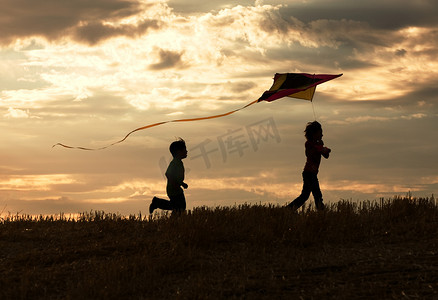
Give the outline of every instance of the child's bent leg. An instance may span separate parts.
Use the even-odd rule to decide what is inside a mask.
[[[292,202],[287,206],[292,209],[296,210],[302,206],[308,199],[312,190],[312,186],[308,176],[304,171],[303,174],[303,186],[301,194]]]
[[[323,203],[322,193],[320,189],[319,182],[317,177],[315,174],[315,176],[312,180],[312,188],[311,188],[315,203],[316,209],[319,210],[323,210],[325,207]]]
[[[307,200],[310,195],[310,193],[306,194],[308,195],[302,193],[300,196],[299,196],[293,201],[289,204],[287,205],[288,207],[293,209],[294,210],[298,210]]]
[[[150,211],[158,208],[164,210],[171,210],[173,209],[171,203],[171,201],[163,199],[156,197],[154,197],[152,201],[151,207],[153,207],[153,209],[150,209]]]

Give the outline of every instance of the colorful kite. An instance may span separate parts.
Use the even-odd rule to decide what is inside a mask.
[[[308,100],[312,101],[315,90],[317,85],[336,78],[342,76],[342,74],[334,75],[317,74],[295,73],[287,73],[281,74],[277,73],[274,77],[274,82],[272,86],[269,90],[264,92],[262,96],[258,100],[258,102],[262,101],[266,101],[270,102],[283,97],[288,97]]]
[[[58,145],[69,149],[92,150],[101,150],[122,142],[126,140],[132,133],[164,124],[172,122],[184,122],[204,120],[227,116],[261,101],[266,101],[270,102],[283,97],[288,97],[302,99],[312,101],[315,91],[317,85],[336,78],[342,76],[342,74],[335,75],[319,74],[295,73],[282,73],[284,74],[275,73],[274,80],[272,87],[267,91],[265,91],[261,97],[238,109],[226,113],[205,117],[172,120],[160,122],[140,127],[129,132],[124,138],[109,145],[99,148],[90,148],[69,146],[61,143],[57,143],[51,147],[54,147]]]

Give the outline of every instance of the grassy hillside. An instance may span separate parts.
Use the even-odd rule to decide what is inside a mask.
[[[123,217],[99,212],[86,213],[75,219],[49,217],[3,216],[0,220],[0,299],[228,299],[347,299],[438,299],[438,208],[434,199],[395,198],[378,202],[364,202],[357,204],[343,201],[333,204],[323,212],[305,209],[295,213],[283,207],[246,205],[236,207],[198,208],[181,217],[157,216],[151,219],[140,216]]]

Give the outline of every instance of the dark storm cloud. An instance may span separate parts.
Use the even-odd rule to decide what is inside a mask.
[[[285,16],[293,16],[304,22],[310,22],[316,20],[323,19],[340,20],[345,19],[354,20],[367,23],[375,28],[388,29],[396,29],[411,26],[427,26],[433,24],[438,24],[438,20],[436,16],[438,13],[438,6],[435,0],[424,0],[420,1],[404,0],[392,0],[384,1],[376,0],[362,1],[340,0],[331,1],[318,0],[311,1],[291,3],[281,9],[281,13]]]
[[[405,107],[410,108],[416,106],[416,111],[424,113],[434,115],[432,114],[438,115],[438,80],[432,80],[428,82],[421,85],[417,85],[415,89],[411,92],[402,97],[395,99],[387,100],[397,103],[399,103]]]
[[[135,0],[75,0],[69,1],[47,0],[2,0],[0,3],[0,28],[2,28],[2,34],[0,37],[0,44],[8,44],[19,38],[24,38],[32,36],[41,36],[51,40],[55,40],[59,38],[71,35],[76,39],[88,44],[94,44],[104,39],[114,36],[125,35],[131,36],[144,33],[149,28],[157,28],[158,24],[156,20],[146,20],[142,23],[136,26],[129,25],[111,26],[105,24],[102,22],[113,22],[139,13],[144,9],[144,5]]]
[[[291,64],[300,68],[300,66],[313,66],[313,70],[320,70],[321,68],[340,69],[345,70],[369,68],[376,66],[373,62],[364,60],[359,57],[352,57],[353,49],[345,45],[338,48],[321,47],[319,48],[310,48],[299,45],[293,45],[293,47],[288,47],[266,50],[266,57],[273,60],[280,61],[280,60]],[[341,52],[344,55],[340,55]]]
[[[397,49],[395,53],[396,56],[398,56],[402,57],[406,55],[407,51],[404,49]]]
[[[271,5],[282,5],[280,12],[286,19],[292,16],[306,23],[317,20],[340,20],[345,19],[350,20],[354,20],[367,23],[376,28],[387,29],[395,29],[410,26],[426,26],[432,24],[438,24],[438,18],[435,17],[438,13],[438,6],[435,0],[369,0],[365,1],[355,0],[334,0],[330,1],[324,0],[296,1],[265,0],[261,3]],[[246,6],[253,6],[255,1],[251,0],[233,1],[225,0],[200,2],[196,0],[169,0],[168,5],[173,8],[175,12],[190,13],[212,11],[217,11],[223,8],[239,5]]]
[[[339,48],[341,47],[351,49],[372,51],[375,47],[387,47],[396,42],[400,42],[404,38],[393,34],[387,34],[391,31],[375,29],[368,24],[354,20],[340,19],[341,20],[318,19],[307,22],[304,22],[294,16],[286,16],[279,13],[270,12],[265,14],[260,20],[259,25],[260,29],[271,34],[281,34],[283,38],[291,41],[293,40],[307,47],[324,47]]]
[[[85,25],[78,26],[74,31],[74,39],[80,42],[83,42],[92,45],[96,44],[103,40],[113,37],[120,36],[124,36],[133,37],[144,34],[149,28],[158,29],[158,21],[154,20],[147,20],[136,26],[132,25],[125,25],[115,26],[103,24],[102,22],[91,22]]]
[[[182,57],[183,53],[181,52],[177,52],[168,50],[160,49],[158,54],[159,56],[159,62],[150,65],[149,68],[153,70],[160,70],[172,68],[176,67],[180,67],[184,66],[184,64],[181,57]]]
[[[382,99],[377,101],[373,99],[356,101],[347,101],[347,99],[339,98],[340,99],[330,98],[327,94],[323,100],[329,104],[329,106],[340,106],[340,110],[348,111],[350,115],[361,116],[366,115],[383,116],[394,111],[399,111],[399,116],[406,116],[418,114],[427,115],[431,117],[438,114],[438,80],[432,79],[422,83],[418,82],[414,83],[410,82],[403,82],[402,84],[412,88],[412,90],[401,96],[392,96],[386,99]],[[352,87],[347,86],[344,88],[348,89]],[[347,115],[342,117],[348,117]]]
[[[242,93],[251,89],[257,86],[254,82],[247,82],[249,81],[244,82],[232,83],[230,88],[232,92],[237,93]]]

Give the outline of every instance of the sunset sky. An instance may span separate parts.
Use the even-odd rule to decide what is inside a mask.
[[[186,140],[189,152],[185,160],[188,207],[268,203],[284,205],[300,194],[302,182],[301,174],[305,161],[303,131],[307,122],[316,119],[323,125],[325,145],[332,149],[331,158],[322,161],[319,176],[325,203],[335,202],[341,199],[370,200],[397,195],[430,196],[438,191],[438,4],[436,0],[322,0],[210,1],[188,0],[150,1],[134,0],[1,0],[0,5],[0,125],[2,136],[0,151],[0,214],[38,214],[75,213],[93,210],[126,214],[146,213],[153,195],[165,196],[166,181],[162,174],[171,158],[167,146],[179,136]],[[118,140],[135,128],[159,121],[213,115],[239,108],[256,99],[271,86],[273,74],[288,72],[336,74],[344,73],[341,77],[318,86],[313,103],[303,100],[284,98],[271,103],[261,102],[227,117],[190,123],[171,123],[135,133],[122,143],[101,151],[83,151],[51,146],[59,142],[74,146],[101,147]]]

